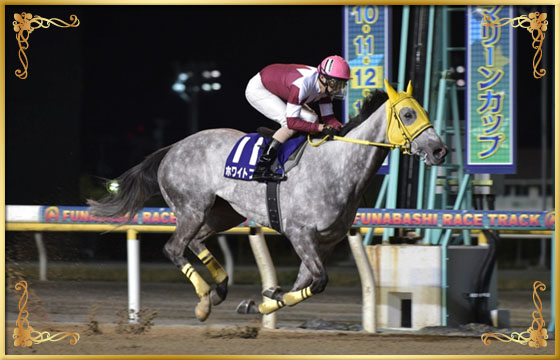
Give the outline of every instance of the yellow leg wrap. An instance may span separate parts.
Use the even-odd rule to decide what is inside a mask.
[[[271,313],[285,306],[285,304],[280,301],[277,300],[267,299],[258,306],[258,308],[259,312],[266,315]]]
[[[208,294],[211,289],[210,287],[204,280],[196,271],[193,266],[188,262],[182,269],[182,271],[191,282],[194,286],[196,292],[199,297],[201,297]]]
[[[216,283],[218,284],[222,282],[227,278],[227,274],[221,265],[207,249],[197,255],[200,260],[206,265]]]
[[[311,293],[310,286],[305,288],[297,291],[286,293],[283,296],[283,301],[286,305],[291,306],[292,306],[312,296],[313,294]]]

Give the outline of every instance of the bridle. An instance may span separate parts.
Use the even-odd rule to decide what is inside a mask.
[[[338,136],[334,136],[334,140],[342,141],[357,144],[371,146],[386,147],[392,150],[396,148],[400,150],[403,154],[411,155],[410,149],[412,141],[428,128],[433,126],[426,117],[422,118],[417,118],[415,122],[407,126],[402,121],[398,113],[397,106],[406,100],[418,103],[413,97],[401,91],[398,101],[393,102],[389,99],[386,103],[387,113],[387,120],[386,135],[389,143],[381,143]],[[308,136],[308,143],[313,146],[319,146],[328,140],[328,135],[317,142],[312,142],[309,134]],[[398,106],[402,107],[403,105]]]

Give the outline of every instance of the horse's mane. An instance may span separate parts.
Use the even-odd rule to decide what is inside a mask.
[[[386,92],[380,90],[376,90],[364,99],[358,115],[351,118],[349,122],[342,127],[340,132],[340,136],[344,136],[350,131],[358,126],[362,123],[374,112],[383,104],[388,100],[388,96]]]

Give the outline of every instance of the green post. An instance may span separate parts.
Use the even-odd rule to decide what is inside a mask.
[[[439,135],[441,131],[443,120],[443,116],[445,107],[446,77],[445,79],[445,72],[439,81],[438,92],[438,96],[436,118],[434,125],[434,129]],[[437,167],[432,166],[430,170],[429,179],[428,189],[430,189],[427,202],[426,209],[435,209],[435,191],[437,184]],[[426,229],[424,239],[424,244],[431,244],[431,237],[437,229]]]
[[[381,208],[383,200],[385,197],[387,190],[389,180],[389,176],[385,176],[380,189],[376,202],[374,207],[378,209]],[[366,234],[363,241],[364,246],[371,245],[371,243],[374,231],[374,228],[370,228]]]
[[[401,37],[399,57],[398,84],[397,91],[404,91],[405,81],[406,61],[409,19],[410,9],[408,5],[403,6],[401,33]],[[389,183],[386,208],[396,208],[397,191],[399,168],[399,164],[400,154],[399,150],[395,149],[391,153],[389,175]],[[384,233],[383,238],[383,242],[387,242],[390,236],[394,235],[394,228],[387,228]]]
[[[447,255],[448,245],[451,239],[452,229],[447,229],[445,235],[441,244],[441,316],[442,326],[447,326],[447,259]],[[457,210],[461,206],[462,200],[465,194],[466,189],[469,182],[470,175],[467,174],[463,176],[457,198],[455,202],[454,209]]]
[[[430,92],[431,79],[432,59],[433,40],[434,22],[435,9],[433,5],[429,5],[428,33],[427,38],[427,58],[425,70],[424,95],[423,100],[423,106],[427,111],[429,110]],[[425,174],[425,163],[420,161],[419,166],[417,194],[417,209],[422,209],[423,205]],[[416,229],[419,234],[421,229]]]

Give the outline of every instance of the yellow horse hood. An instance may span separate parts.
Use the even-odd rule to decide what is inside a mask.
[[[385,78],[385,88],[388,94],[389,100],[386,104],[387,122],[387,130],[386,135],[390,143],[401,146],[406,154],[411,142],[423,131],[432,126],[426,112],[420,104],[412,96],[412,83],[409,81],[406,92],[398,92],[392,88],[388,81]],[[406,118],[402,119],[403,115]]]

